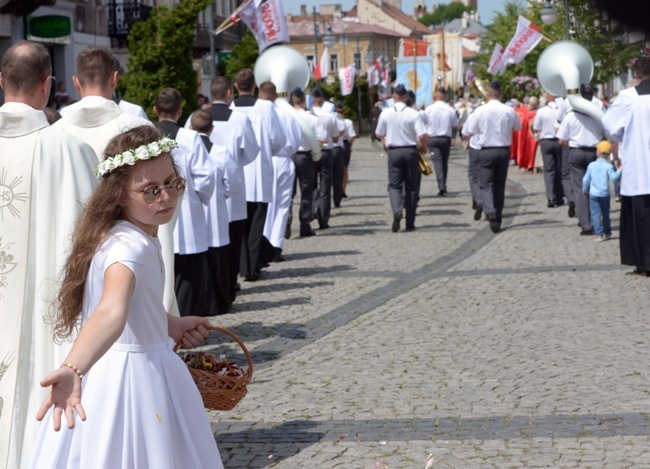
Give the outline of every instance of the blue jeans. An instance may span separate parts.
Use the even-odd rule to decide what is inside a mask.
[[[603,236],[603,234],[610,236],[611,234],[611,225],[609,212],[610,208],[610,197],[598,197],[589,195],[589,203],[592,226],[596,236]]]

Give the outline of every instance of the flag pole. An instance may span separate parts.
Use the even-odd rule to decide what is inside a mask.
[[[417,100],[417,90],[419,87],[418,79],[417,64],[417,41],[415,38],[413,41],[413,62],[414,66],[415,86],[416,90],[413,90],[416,95],[416,102]],[[413,103],[416,104],[418,103]]]
[[[443,22],[442,29],[442,55],[441,53],[442,65],[441,69],[442,71],[442,85],[445,89],[446,87],[446,64],[445,43],[444,24]]]

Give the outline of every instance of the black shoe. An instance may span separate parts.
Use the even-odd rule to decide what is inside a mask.
[[[548,200],[547,205],[548,208],[552,208],[556,207],[556,203],[551,200]]]
[[[570,218],[574,217],[576,212],[575,207],[575,203],[571,201],[570,203],[569,201],[568,216]]]
[[[475,210],[478,208],[478,204],[477,204],[476,200],[472,199],[472,209]]]
[[[409,226],[411,227],[406,227],[404,231],[407,232],[412,232],[416,230],[416,227],[414,226]]]
[[[443,189],[438,192],[438,196],[445,196],[447,195],[447,191]]]
[[[393,233],[397,233],[399,231],[400,227],[400,223],[403,216],[401,212],[394,214],[394,217],[392,225],[392,231]]]
[[[281,262],[285,261],[285,259],[282,255],[282,249],[280,248],[275,248],[276,252],[276,254],[274,258],[273,258],[271,262],[278,263],[276,262]]]
[[[586,236],[594,235],[594,231],[593,229],[591,230],[582,230],[579,235]]]
[[[343,192],[342,197],[343,198],[348,198],[348,197],[345,192]]]
[[[241,287],[240,283],[236,283],[233,288],[234,292],[241,291]]]
[[[474,218],[475,221],[479,221],[481,219],[482,213],[482,206],[478,205],[477,205],[475,209]]]
[[[336,204],[335,202],[334,207],[336,208],[340,208],[341,204],[340,206],[340,203]]]
[[[327,224],[321,224],[323,225],[319,225],[319,229],[322,230],[324,230],[329,228],[331,227]]]
[[[500,231],[501,223],[500,221],[496,219],[493,219],[489,221],[491,231],[494,233],[498,233]]]
[[[299,235],[301,238],[315,236],[316,234],[314,230],[310,228],[309,230],[301,230]]]
[[[258,280],[259,278],[260,277],[256,274],[252,274],[254,275],[249,275],[244,277],[244,280],[248,282],[253,282]]]

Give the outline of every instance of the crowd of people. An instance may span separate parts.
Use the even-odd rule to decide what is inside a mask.
[[[298,237],[310,237],[329,228],[331,210],[344,200],[355,131],[342,106],[328,102],[319,88],[312,89],[310,109],[304,89],[291,90],[287,101],[279,100],[274,82],[255,83],[253,71],[243,68],[233,80],[217,76],[210,85],[211,103],[203,103],[181,124],[183,98],[175,88],[161,88],[154,101],[155,125],[139,106],[115,97],[120,65],[109,49],[91,46],[78,53],[73,81],[81,99],[71,104],[63,86],[57,90],[58,111],[43,112],[52,94],[53,78],[49,53],[41,44],[20,40],[3,55],[0,79],[6,102],[0,109],[0,159],[4,180],[14,181],[0,189],[14,216],[1,218],[3,275],[0,290],[1,310],[18,312],[3,319],[0,340],[10,350],[1,363],[0,396],[4,401],[5,418],[0,422],[0,462],[8,467],[87,467],[102,463],[124,467],[222,467],[200,396],[185,367],[172,350],[170,339],[192,348],[207,336],[210,316],[229,313],[243,282],[257,282],[269,262],[282,262],[284,241],[291,237],[293,198],[298,197]],[[540,109],[531,97],[524,111],[518,103],[503,104],[501,83],[491,82],[484,103],[452,102],[445,88],[437,88],[432,105],[418,111],[413,93],[400,84],[394,86],[391,103],[373,108],[373,139],[380,139],[386,149],[392,232],[414,231],[423,169],[435,170],[439,198],[447,196],[448,161],[454,140],[460,135],[469,151],[468,177],[475,219],[486,218],[493,233],[501,231],[507,173],[512,161],[523,169],[543,168],[549,209],[567,203],[569,217],[577,216],[583,234],[605,240],[611,237],[609,180],[620,180],[622,261],[644,277],[650,272],[650,158],[645,139],[649,118],[650,60],[641,57],[634,66],[640,85],[622,92],[601,121],[549,94]],[[589,86],[581,89],[583,102],[591,101]],[[538,147],[542,163],[535,162]]]

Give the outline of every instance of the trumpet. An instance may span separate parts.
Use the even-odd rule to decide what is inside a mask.
[[[487,90],[489,86],[489,81],[486,79],[482,79],[476,78],[471,81],[469,85],[469,92],[475,96],[481,96],[483,100],[481,104],[485,104],[489,100]]]

